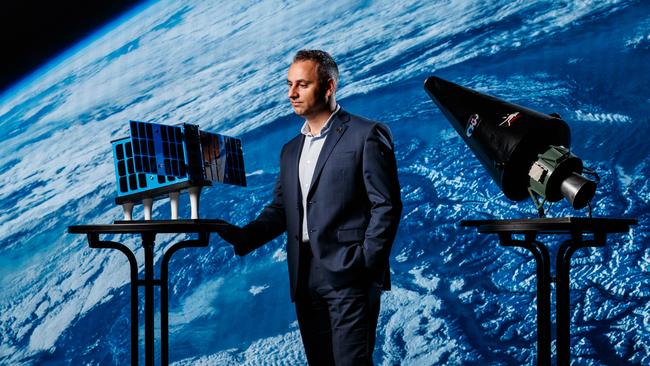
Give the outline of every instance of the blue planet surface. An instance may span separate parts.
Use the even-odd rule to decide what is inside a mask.
[[[611,235],[605,248],[583,249],[575,254],[572,269],[572,365],[650,365],[650,183],[649,133],[650,121],[650,4],[646,1],[326,1],[153,1],[133,9],[0,96],[0,365],[122,365],[130,363],[128,262],[118,252],[90,249],[84,236],[66,234],[68,225],[111,223],[123,215],[114,202],[116,192],[110,140],[128,135],[129,119],[168,124],[193,123],[206,130],[242,138],[249,187],[215,185],[202,193],[201,215],[242,225],[254,218],[271,198],[282,144],[297,134],[303,121],[293,114],[286,97],[286,71],[294,53],[301,48],[323,48],[336,57],[342,74],[338,100],[347,111],[387,123],[394,134],[404,208],[403,217],[391,255],[394,290],[383,294],[374,361],[379,365],[533,365],[536,359],[535,267],[530,253],[498,246],[498,239],[457,225],[461,219],[498,219],[535,217],[533,203],[508,201],[424,91],[422,82],[431,74],[545,113],[558,112],[572,128],[572,150],[602,177],[593,204],[595,217],[636,217],[640,222],[628,234]],[[215,235],[207,248],[181,250],[170,265],[170,360],[176,365],[294,365],[306,363],[289,294],[284,236],[243,258],[235,256],[231,247]],[[552,205],[549,216],[586,216],[562,202]],[[164,235],[157,239],[156,262],[165,248],[186,236]],[[107,237],[127,244],[143,256],[137,237]],[[155,203],[154,218],[170,217],[166,200]],[[181,216],[189,218],[189,198],[183,194]],[[141,206],[134,217],[142,218]]]

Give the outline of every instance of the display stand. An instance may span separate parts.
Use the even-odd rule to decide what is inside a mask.
[[[129,261],[131,285],[131,365],[138,365],[138,286],[144,287],[145,295],[144,307],[145,327],[145,354],[144,358],[146,366],[153,366],[155,361],[154,338],[154,289],[157,285],[160,289],[161,339],[161,365],[169,365],[168,346],[168,268],[171,257],[175,252],[183,248],[194,247],[207,247],[210,233],[219,231],[226,223],[220,220],[194,219],[196,220],[158,220],[136,221],[117,221],[113,224],[97,225],[81,225],[68,227],[68,232],[72,234],[87,234],[90,248],[101,248],[114,249],[123,253]],[[154,247],[156,235],[162,233],[178,233],[198,234],[198,239],[180,241],[172,245],[164,252],[161,263],[159,280],[154,278]],[[144,279],[139,279],[137,259],[134,252],[125,245],[117,242],[100,240],[100,234],[135,234],[141,236],[144,250]]]
[[[567,217],[561,218],[519,219],[513,220],[462,220],[460,226],[477,227],[478,233],[489,234],[498,234],[501,246],[525,248],[532,253],[536,262],[537,294],[537,335],[538,365],[542,366],[551,365],[551,299],[550,282],[556,282],[557,365],[564,366],[570,365],[570,294],[569,277],[571,258],[576,249],[587,247],[601,247],[605,245],[607,233],[627,233],[632,225],[637,225],[637,219],[609,218],[579,218]],[[556,256],[556,277],[551,277],[549,250],[545,244],[537,240],[537,235],[570,235],[570,239],[566,240],[559,246]],[[525,240],[515,240],[512,235],[522,234]],[[594,234],[592,239],[583,238],[584,234]]]

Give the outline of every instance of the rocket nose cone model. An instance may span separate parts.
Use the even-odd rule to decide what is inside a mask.
[[[595,183],[581,176],[583,167],[582,161],[569,152],[571,138],[569,127],[559,116],[544,114],[447,81],[433,75],[425,81],[424,88],[449,121],[509,199],[518,201],[530,196],[536,201],[536,195],[547,201],[554,202],[565,196],[573,206],[584,206],[592,198],[595,191]]]

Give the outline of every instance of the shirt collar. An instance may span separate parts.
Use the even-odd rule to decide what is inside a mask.
[[[319,135],[315,136],[311,134],[310,128],[307,122],[308,121],[305,121],[302,127],[300,132],[304,135],[310,137],[318,137],[326,135],[328,131],[329,131],[331,127],[331,123],[334,117],[340,109],[340,105],[337,104],[337,105],[334,111],[330,116],[321,130]]]

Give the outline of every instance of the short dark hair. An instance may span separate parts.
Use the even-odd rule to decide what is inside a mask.
[[[318,65],[317,71],[319,80],[319,85],[326,85],[328,79],[333,79],[337,85],[338,84],[339,74],[338,67],[332,56],[327,52],[320,50],[304,50],[297,51],[293,59],[293,62],[312,60]]]

